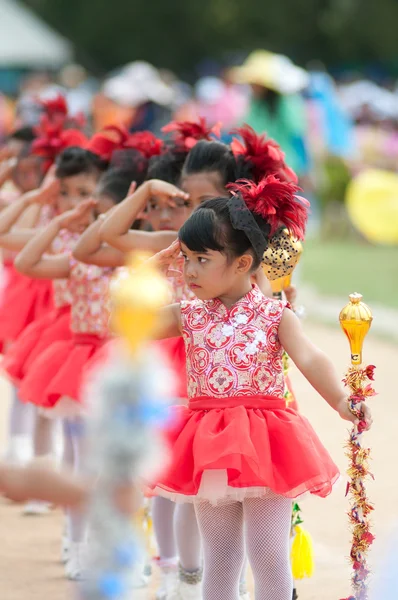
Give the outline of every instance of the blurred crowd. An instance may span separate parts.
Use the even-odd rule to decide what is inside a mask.
[[[285,152],[288,164],[298,173],[306,193],[313,198],[314,219],[321,214],[326,206],[343,203],[347,186],[354,174],[370,168],[396,171],[398,164],[398,89],[382,87],[373,82],[356,78],[338,84],[321,65],[315,64],[307,70],[297,67],[289,58],[261,50],[252,53],[241,65],[224,68],[202,77],[193,85],[183,82],[170,72],[161,70],[143,61],[131,62],[101,80],[93,77],[80,65],[69,64],[56,74],[32,73],[21,81],[19,97],[12,99],[0,96],[0,135],[4,140],[16,125],[36,125],[40,114],[39,99],[46,99],[61,92],[67,99],[70,113],[85,122],[89,134],[113,123],[124,124],[131,132],[149,130],[159,135],[162,127],[171,120],[194,120],[202,116],[211,124],[222,123],[222,140],[230,141],[233,128],[245,122],[261,133],[265,132],[279,143]]]

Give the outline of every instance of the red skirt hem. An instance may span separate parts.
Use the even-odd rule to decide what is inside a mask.
[[[7,269],[8,282],[6,286],[0,306],[0,342],[15,341],[25,328],[36,319],[41,317],[53,308],[53,287],[52,282],[48,280],[32,279],[21,274],[13,266],[9,265]]]
[[[172,453],[171,464],[166,474],[155,484],[151,486],[157,493],[172,496],[199,496],[203,474],[208,471],[226,471],[226,487],[240,489],[255,488],[259,490],[269,490],[289,498],[295,498],[307,492],[323,497],[328,495],[339,476],[339,471],[308,421],[294,409],[287,407],[283,398],[264,396],[226,398],[192,398],[188,407],[182,406],[174,407],[176,418],[165,434]]]
[[[32,364],[37,358],[43,352],[53,343],[58,341],[71,339],[72,335],[70,329],[70,305],[58,308],[55,308],[42,317],[37,319],[26,328],[17,339],[6,354],[2,362],[2,369],[15,385],[19,386],[29,370]]]
[[[33,362],[29,372],[23,381],[19,391],[20,398],[25,402],[30,402],[42,408],[53,408],[62,397],[67,397],[80,403],[82,402],[81,391],[86,365],[109,339],[95,335],[87,334],[74,334],[70,340],[55,342]]]

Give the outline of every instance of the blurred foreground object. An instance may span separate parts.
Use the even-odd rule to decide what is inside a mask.
[[[156,430],[158,426],[165,423],[168,417],[167,407],[175,400],[169,396],[174,387],[172,374],[154,348],[145,348],[144,344],[153,332],[159,309],[164,303],[164,291],[168,292],[167,283],[153,267],[135,257],[132,261],[133,269],[114,281],[111,293],[113,304],[113,324],[126,343],[124,347],[116,348],[107,365],[102,365],[87,387],[87,400],[92,406],[89,467],[98,475],[98,481],[89,510],[90,539],[87,575],[80,588],[81,598],[85,600],[126,600],[132,597],[132,582],[130,578],[135,564],[141,559],[143,543],[138,540],[132,524],[132,514],[141,506],[137,496],[141,478],[154,477],[165,464],[165,449]]]

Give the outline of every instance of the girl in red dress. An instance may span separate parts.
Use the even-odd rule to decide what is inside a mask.
[[[273,235],[285,226],[296,236],[303,237],[307,210],[296,196],[297,187],[270,176],[256,185],[250,182],[232,187],[232,196],[206,200],[186,222],[178,234],[185,262],[184,275],[197,300],[173,305],[163,310],[168,324],[166,336],[183,335],[186,348],[189,405],[177,407],[178,425],[168,434],[174,458],[168,472],[154,487],[156,492],[174,500],[194,503],[204,548],[203,600],[239,600],[239,578],[246,548],[255,580],[256,597],[262,600],[291,600],[293,588],[289,552],[292,500],[307,492],[323,497],[329,494],[339,475],[338,470],[306,419],[284,403],[283,348],[316,390],[343,419],[356,421],[349,410],[344,391],[329,359],[306,338],[297,319],[286,303],[264,297],[257,287],[251,285],[251,273],[258,268]],[[370,426],[370,413],[364,413],[365,427]]]

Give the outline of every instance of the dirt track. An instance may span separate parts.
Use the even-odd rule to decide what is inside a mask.
[[[20,508],[0,500],[0,600],[69,600],[73,597],[72,588],[63,578],[63,570],[59,563],[61,522],[60,513],[56,511],[46,517],[22,517]],[[369,495],[375,504],[374,529],[377,536],[371,562],[374,571],[382,555],[386,537],[390,531],[398,503],[398,487],[395,477],[394,459],[396,455],[396,424],[398,420],[398,399],[395,391],[398,362],[398,347],[376,339],[370,335],[365,348],[365,359],[367,363],[377,365],[376,386],[379,396],[372,401],[375,424],[367,439],[373,450],[373,471],[377,480],[368,484]],[[327,500],[308,498],[302,504],[306,526],[313,535],[317,561],[317,570],[313,579],[299,584],[300,600],[338,600],[349,595],[349,580],[350,572],[346,558],[349,548],[349,535],[346,518],[345,479]],[[294,371],[292,377],[302,411],[308,417],[338,465],[344,470],[346,465],[343,448],[347,427],[311,389],[301,376]],[[341,331],[307,324],[306,328],[311,338],[332,357],[341,374],[347,368],[348,346]],[[0,415],[0,440],[4,442],[7,413],[8,388],[6,382],[0,382],[0,390],[3,400]],[[132,592],[131,598],[138,600],[145,598],[152,599],[154,595],[148,591],[144,595]]]

